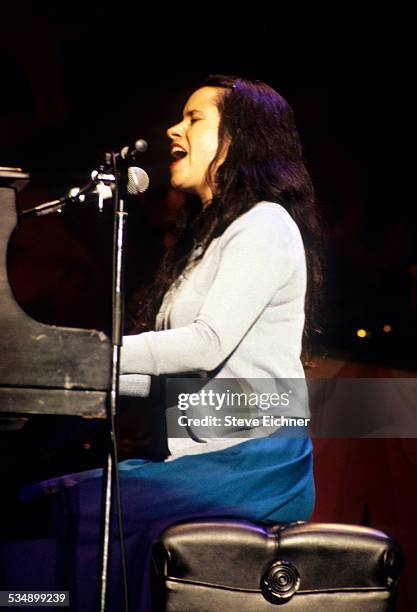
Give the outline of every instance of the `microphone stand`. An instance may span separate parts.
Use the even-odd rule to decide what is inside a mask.
[[[120,350],[122,345],[123,329],[123,308],[124,304],[123,285],[125,225],[127,218],[124,199],[120,197],[117,178],[114,183],[114,221],[113,254],[112,305],[112,348],[111,385],[109,399],[107,406],[109,429],[109,450],[103,471],[103,478],[101,512],[101,530],[99,564],[98,597],[98,612],[105,612],[108,589],[108,577],[111,547],[111,534],[114,500],[114,493],[116,493],[116,503],[120,504],[120,491],[117,471],[118,467],[116,436],[116,420],[118,413],[118,394],[120,363]],[[125,611],[128,609],[125,560],[121,517],[119,508],[119,530],[121,559],[125,598]],[[114,172],[114,177],[117,177],[116,156],[111,153]]]

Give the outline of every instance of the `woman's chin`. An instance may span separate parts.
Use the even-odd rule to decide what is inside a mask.
[[[170,183],[171,187],[182,192],[195,195],[199,195],[196,189],[192,186],[190,186],[186,184],[185,183],[174,176],[171,176]]]

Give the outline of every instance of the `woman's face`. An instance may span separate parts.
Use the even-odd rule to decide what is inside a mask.
[[[207,174],[209,165],[215,156],[218,148],[218,131],[220,120],[220,114],[216,104],[216,100],[223,89],[215,87],[202,87],[194,92],[188,100],[184,108],[182,121],[167,130],[167,134],[171,141],[171,150],[174,160],[170,166],[172,187],[185,191],[197,194],[205,205],[209,203],[213,195],[207,180]],[[224,159],[219,160],[219,166]]]

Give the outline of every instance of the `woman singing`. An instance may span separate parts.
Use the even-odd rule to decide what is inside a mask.
[[[156,330],[125,337],[122,352],[121,393],[147,395],[151,377],[176,374],[205,376],[209,379],[303,379],[302,342],[311,327],[314,300],[320,283],[320,265],[316,251],[318,226],[311,182],[303,161],[300,143],[292,112],[286,101],[268,85],[234,77],[214,76],[188,98],[179,122],[167,130],[173,160],[171,167],[171,187],[199,196],[202,209],[188,218],[174,246],[167,252],[147,306]],[[223,516],[271,523],[310,519],[314,497],[310,439],[306,436],[287,436],[280,430],[272,435],[256,436],[246,440],[222,437],[201,443],[192,436],[170,441],[171,456],[167,462],[156,462],[134,459],[120,463],[120,473],[131,610],[147,610],[147,576],[151,543],[168,524],[191,517]],[[49,481],[49,492],[65,487],[70,518],[77,527],[78,538],[73,557],[77,610],[90,611],[95,607],[95,588],[99,515],[100,471]],[[117,543],[113,547],[109,609],[117,609],[121,588]]]

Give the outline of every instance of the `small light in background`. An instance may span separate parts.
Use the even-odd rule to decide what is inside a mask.
[[[393,330],[392,329],[391,325],[387,324],[386,323],[383,327],[383,331],[386,333],[389,333]]]
[[[360,328],[362,329],[358,329],[356,332],[357,337],[362,338],[364,338],[368,336],[368,332],[364,329]]]

